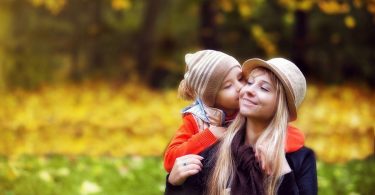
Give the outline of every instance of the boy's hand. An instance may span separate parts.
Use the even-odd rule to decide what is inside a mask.
[[[255,150],[255,155],[257,159],[261,164],[261,168],[265,171],[267,175],[271,175],[272,174],[271,165],[267,165],[265,162],[265,158],[264,154],[265,150],[265,146],[261,145],[262,146],[258,146]],[[282,165],[281,170],[282,168],[281,174],[283,175],[288,173],[291,172],[291,169],[286,159],[285,155],[284,154],[282,161]]]
[[[222,127],[211,125],[210,124],[209,129],[214,136],[219,139],[220,138],[223,136],[227,129],[226,127]]]
[[[188,155],[182,156],[178,158],[176,158],[174,165],[170,173],[168,178],[168,182],[173,185],[179,185],[183,184],[188,177],[196,174],[200,171],[201,171],[203,166],[201,162],[202,159],[203,161],[203,157],[194,154],[190,154]]]
[[[263,145],[258,145],[254,150],[256,159],[260,162],[262,170],[268,175],[271,175],[271,167],[265,163],[265,158],[264,154],[265,148]]]

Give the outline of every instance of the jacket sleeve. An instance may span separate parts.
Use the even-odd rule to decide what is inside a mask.
[[[164,167],[167,172],[170,172],[174,164],[176,158],[184,155],[191,154],[197,154],[201,152],[213,144],[218,140],[211,132],[208,128],[203,130],[204,131],[199,131],[198,126],[193,115],[188,114],[183,117],[183,123],[177,131],[175,135],[172,139],[165,152],[164,157]]]
[[[202,195],[205,188],[206,187],[202,184],[201,175],[199,174],[189,177],[182,185],[178,186],[175,186],[169,183],[168,180],[169,175],[167,175],[166,182],[166,186],[165,190],[164,195]]]
[[[293,171],[285,175],[279,189],[278,194],[295,194],[312,195],[316,195],[318,186],[317,185],[317,178],[316,161],[314,153],[311,149],[304,147],[299,150],[293,153],[287,155],[287,159],[290,166]]]
[[[317,185],[317,177],[316,160],[314,152],[310,149],[308,148],[304,148],[306,151],[305,156],[301,165],[298,172],[295,173],[296,180],[300,194],[309,195],[316,195],[318,186]]]
[[[202,161],[203,167],[202,171],[198,172],[198,173],[187,178],[185,182],[179,186],[175,186],[169,183],[168,180],[169,174],[167,174],[166,181],[165,195],[200,195],[204,194],[204,192],[207,186],[207,183],[208,177],[214,167],[216,160],[214,156],[216,154],[217,150],[217,145],[216,143],[199,154],[200,155],[204,158]]]
[[[283,176],[283,178],[279,188],[278,189],[278,195],[299,195],[299,190],[296,182],[295,177],[293,172],[290,172]]]
[[[166,178],[166,186],[165,190],[164,195],[175,195],[182,194],[183,190],[183,187],[181,186],[175,186],[169,183],[168,181],[169,173]]]

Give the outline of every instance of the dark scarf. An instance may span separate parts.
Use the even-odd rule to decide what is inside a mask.
[[[234,158],[235,166],[235,171],[233,176],[233,180],[231,186],[231,195],[261,195],[265,194],[263,183],[264,179],[264,175],[259,163],[256,158],[252,147],[245,145],[244,141],[245,139],[245,128],[243,128],[237,132],[232,142],[231,149]]]
[[[238,111],[233,114],[231,115],[225,115],[225,119],[223,125],[224,127],[228,127],[234,120],[236,117],[238,113]]]

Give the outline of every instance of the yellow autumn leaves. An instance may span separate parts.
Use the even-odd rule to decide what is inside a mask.
[[[66,5],[66,4],[70,2],[67,0],[28,0],[33,6],[38,7],[44,7],[50,11],[51,13],[56,15],[57,14],[61,12],[61,11]],[[131,0],[110,0],[106,1],[109,2],[114,10],[127,10],[131,8],[132,7],[132,3]]]
[[[342,14],[346,15],[342,23],[348,28],[354,28],[356,25],[356,21],[354,17],[350,13],[352,9],[361,9],[364,5],[371,14],[375,14],[375,2],[369,1],[355,0],[352,7],[349,2],[343,2],[335,0],[279,0],[278,3],[283,7],[284,7],[291,12],[286,14],[286,18],[290,17],[290,13],[293,13],[294,10],[299,10],[307,12],[311,10],[314,6],[318,7],[320,11],[326,14],[333,15]],[[257,8],[261,7],[262,4],[267,3],[266,1],[258,0],[247,1],[245,0],[220,0],[219,5],[222,10],[226,12],[230,12],[237,8],[239,13],[242,17],[246,19],[251,17]],[[270,53],[269,50],[265,52]],[[271,47],[266,47],[269,49]]]
[[[112,86],[106,83],[98,82],[74,85],[49,86],[33,92],[18,90],[4,94],[0,103],[0,154],[8,156],[18,156],[24,154],[42,155],[49,154],[79,155],[81,154],[94,156],[103,155],[119,156],[128,155],[161,155],[170,139],[181,123],[180,110],[189,103],[178,99],[176,90],[154,91],[134,83],[121,86]],[[293,124],[302,130],[306,135],[306,144],[314,149],[319,159],[331,162],[344,161],[355,158],[363,158],[373,153],[374,137],[374,117],[375,95],[373,91],[363,87],[357,88],[353,86],[321,86],[310,84],[308,90],[307,96],[300,110],[299,119]]]
[[[130,9],[132,5],[131,0],[112,0],[111,3],[113,9],[116,10],[126,10]]]
[[[40,7],[40,6],[44,7],[50,11],[51,13],[56,15],[57,14],[63,9],[67,2],[67,0],[28,0],[32,5],[36,7]]]
[[[134,85],[118,88],[98,83],[96,84],[86,84],[79,86],[46,87],[37,92],[16,91],[12,93],[3,95],[3,100],[0,104],[0,127],[1,135],[0,153],[6,155],[58,153],[75,155],[80,154],[97,155],[102,154],[117,155],[132,154],[157,155],[162,152],[171,134],[177,127],[180,118],[179,111],[185,104],[177,101],[176,94],[170,90],[163,93],[150,91],[145,88]]]
[[[329,162],[343,162],[353,158],[359,159],[367,156],[373,154],[375,121],[375,113],[374,109],[375,103],[375,95],[374,91],[360,86],[323,86],[309,85],[307,96],[299,111],[299,118],[295,124],[303,130],[307,137],[307,145],[312,146],[320,159]]]
[[[274,44],[274,36],[272,36],[272,34],[265,32],[263,28],[259,25],[253,25],[250,30],[251,30],[251,36],[255,38],[254,39],[259,47],[263,49],[265,52],[267,56],[274,56],[277,52],[277,46],[278,45]]]

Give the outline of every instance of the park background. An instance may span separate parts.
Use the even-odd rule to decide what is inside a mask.
[[[306,134],[306,145],[314,149],[317,158],[319,194],[375,194],[374,132],[375,124],[375,2],[371,0],[195,0],[188,1],[167,0],[0,0],[0,194],[11,195],[38,194],[163,194],[166,174],[162,165],[162,153],[181,122],[180,110],[190,103],[177,98],[177,87],[185,69],[184,54],[202,49],[216,49],[233,55],[241,62],[252,57],[269,58],[281,55],[294,61],[304,73],[308,82],[307,96],[300,110],[299,118],[294,124]]]

